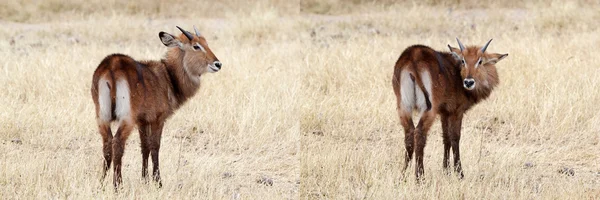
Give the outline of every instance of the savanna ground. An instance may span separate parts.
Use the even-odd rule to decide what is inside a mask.
[[[598,111],[600,80],[600,6],[597,1],[447,1],[421,1],[407,2],[355,0],[247,1],[115,1],[18,1],[0,2],[0,95],[0,198],[111,198],[306,199],[600,199],[600,115]],[[94,109],[89,90],[94,69],[106,54],[118,52],[140,59],[160,59],[166,51],[157,36],[160,30],[178,34],[175,24],[191,30],[193,24],[205,35],[212,50],[224,64],[221,71],[203,76],[201,90],[167,122],[163,135],[160,160],[163,185],[160,189],[141,180],[141,156],[137,132],[129,138],[124,157],[123,187],[118,194],[109,187],[112,176],[100,182],[102,162],[101,141],[95,124]],[[465,177],[463,181],[442,172],[441,128],[437,121],[430,133],[425,151],[425,181],[416,185],[412,165],[404,175],[401,169],[404,159],[403,133],[398,122],[391,84],[393,65],[404,48],[417,42],[444,51],[447,44],[455,45],[455,36],[468,45],[481,45],[490,38],[494,39],[487,51],[510,54],[498,66],[501,83],[489,99],[476,106],[465,116],[461,141],[461,154]],[[264,179],[273,184],[258,183]]]

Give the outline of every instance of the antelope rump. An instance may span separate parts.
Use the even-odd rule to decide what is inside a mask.
[[[404,168],[406,170],[415,152],[415,173],[418,181],[424,172],[423,165],[423,154],[428,132],[436,117],[440,114],[443,134],[444,153],[443,164],[444,170],[448,172],[450,148],[452,148],[454,161],[452,166],[461,179],[463,175],[460,158],[459,144],[462,120],[465,113],[476,104],[487,98],[495,87],[499,84],[499,79],[495,64],[509,55],[507,54],[490,53],[486,52],[491,40],[482,47],[472,46],[465,47],[457,38],[459,48],[454,48],[448,45],[450,52],[441,52],[423,45],[414,45],[405,49],[396,62],[392,83],[397,100],[397,109],[401,124],[404,130],[406,154]],[[415,127],[412,117],[414,111],[418,112],[420,116],[417,126]]]
[[[183,104],[197,92],[200,86],[200,77],[207,72],[218,72],[221,68],[221,63],[208,46],[206,40],[194,26],[196,35],[177,27],[183,33],[178,36],[163,32],[159,32],[159,37],[163,44],[169,48],[164,59],[156,61],[138,61],[126,55],[118,54],[112,54],[103,59],[95,71],[93,77],[91,93],[95,105],[96,117],[100,134],[103,142],[104,170],[102,178],[106,176],[112,161],[114,168],[113,183],[116,189],[121,182],[121,162],[126,141],[134,127],[138,127],[141,144],[142,161],[142,177],[147,178],[148,158],[152,155],[153,170],[152,175],[154,180],[161,186],[159,167],[159,150],[162,131],[165,121]],[[113,136],[111,128],[113,122],[117,123],[117,130]]]

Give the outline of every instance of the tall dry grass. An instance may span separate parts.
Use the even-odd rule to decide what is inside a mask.
[[[597,110],[600,66],[599,5],[594,1],[506,1],[344,1],[339,0],[261,1],[150,1],[146,2],[96,1],[8,1],[0,2],[0,55],[0,198],[98,198],[311,199],[569,199],[595,199],[600,197],[600,115]],[[156,37],[159,31],[177,32],[175,25],[190,28],[197,25],[224,66],[220,72],[206,75],[199,93],[166,123],[160,160],[164,187],[160,189],[141,180],[141,157],[137,132],[129,139],[124,156],[124,188],[118,193],[101,186],[111,181],[100,182],[102,159],[100,138],[97,133],[89,91],[93,70],[105,55],[117,52],[128,54],[137,59],[160,59],[166,50]],[[465,180],[442,174],[440,125],[436,123],[431,131],[425,151],[426,182],[415,184],[412,166],[405,175],[400,170],[404,159],[403,136],[396,114],[391,78],[394,63],[403,49],[409,45],[419,43],[441,50],[449,43],[454,45],[454,37],[460,37],[464,43],[480,45],[490,38],[495,38],[488,51],[511,54],[498,64],[501,83],[488,100],[475,107],[465,117],[461,147]],[[272,179],[272,186],[256,183],[263,178]],[[559,173],[562,169],[572,170],[574,175]]]

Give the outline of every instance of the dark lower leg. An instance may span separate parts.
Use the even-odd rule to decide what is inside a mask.
[[[450,161],[450,150],[451,146],[449,140],[445,135],[444,139],[443,144],[444,142],[444,151],[443,164],[443,168],[446,173],[450,172],[448,170],[448,169]]]
[[[405,147],[406,149],[405,162],[403,170],[405,171],[407,168],[412,159],[414,150],[414,130],[406,130],[405,135]]]
[[[460,178],[463,178],[464,176],[461,163],[459,145],[461,134],[462,119],[463,115],[459,114],[460,115],[453,116],[449,118],[449,122],[450,126],[449,130],[451,130],[450,135],[450,141],[453,153],[454,161],[454,166],[455,170]]]
[[[159,155],[160,143],[162,131],[163,124],[161,123],[153,123],[152,126],[151,131],[152,129],[152,134],[149,140],[150,152],[152,158],[153,166],[153,173],[152,173],[154,181],[158,183],[159,187],[162,187],[161,176],[160,178],[159,161]]]
[[[148,162],[150,153],[148,137],[149,126],[142,125],[139,127],[140,139],[141,143],[142,163],[142,178],[146,180],[147,180],[148,172]]]
[[[103,179],[105,178],[107,173],[111,166],[112,160],[112,141],[111,143],[112,138],[103,143],[103,150],[105,162],[104,167],[102,178]]]
[[[114,163],[114,171],[113,184],[116,189],[122,182],[122,178],[121,173],[122,164],[121,162],[123,156],[125,143],[131,131],[132,127],[131,125],[126,124],[122,124],[117,131],[112,141],[112,149],[113,157],[112,159]]]
[[[148,173],[148,167],[149,153],[150,155],[149,150],[145,149],[143,149],[142,152],[143,159],[142,162],[142,178],[147,179]]]
[[[159,149],[157,148],[151,151],[152,156],[153,168],[153,176],[154,180],[160,184],[161,182],[159,166]]]
[[[460,178],[463,178],[464,176],[462,169],[460,158],[459,142],[459,138],[454,139],[451,144],[452,146],[454,161],[454,166],[455,170]]]
[[[449,174],[449,170],[448,169],[450,162],[450,149],[451,147],[450,142],[449,123],[447,115],[443,114],[441,116],[442,132],[444,149],[443,156],[443,168],[446,173]]]
[[[423,159],[424,153],[424,148],[426,144],[427,134],[435,118],[434,112],[427,112],[422,114],[416,129],[415,130],[414,138],[415,148],[415,159],[416,163],[415,172],[417,179],[419,181],[424,173]]]
[[[415,130],[414,125],[410,116],[411,115],[401,115],[400,120],[401,120],[401,124],[403,127],[405,135],[405,140],[404,138],[406,152],[405,157],[405,161],[403,169],[405,172],[407,168],[412,159],[415,145],[414,142],[414,132]]]
[[[123,154],[124,148],[124,142],[120,141],[115,138],[112,143],[113,151],[114,172],[113,179],[113,183],[115,188],[117,188],[120,183],[122,182],[121,177],[121,162]]]
[[[103,140],[103,156],[105,160],[104,165],[102,179],[103,181],[107,173],[110,168],[112,160],[112,141],[113,137],[110,129],[110,125],[109,124],[99,125],[100,132]]]
[[[414,137],[415,145],[416,145],[415,152],[415,160],[416,164],[415,168],[415,172],[417,179],[420,179],[421,177],[424,173],[423,159],[424,153],[424,148],[426,144],[426,136],[424,132],[419,130],[417,130]]]

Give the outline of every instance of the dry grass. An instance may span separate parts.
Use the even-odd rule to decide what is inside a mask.
[[[598,111],[600,80],[600,39],[599,4],[593,1],[561,2],[531,1],[527,3],[488,1],[435,1],[396,3],[392,1],[338,0],[264,1],[174,1],[155,0],[145,4],[110,1],[99,6],[101,1],[3,1],[0,8],[0,34],[5,36],[0,42],[0,198],[109,198],[308,199],[600,199],[600,115]],[[139,59],[159,59],[166,50],[156,37],[159,30],[176,33],[175,24],[190,28],[194,23],[206,35],[211,48],[224,64],[223,71],[205,76],[200,92],[167,122],[161,148],[161,167],[164,188],[141,182],[141,160],[138,136],[132,136],[126,148],[123,173],[124,186],[120,194],[101,187],[100,176],[102,162],[100,138],[97,133],[89,90],[93,70],[105,55],[116,52],[125,53]],[[393,65],[403,49],[418,42],[442,50],[458,36],[467,44],[481,44],[490,38],[495,38],[488,51],[511,54],[498,64],[501,84],[488,100],[475,107],[465,116],[461,149],[465,180],[443,175],[440,125],[435,123],[425,151],[425,183],[416,185],[412,169],[404,175],[400,170],[404,157],[403,136],[396,114],[391,82]],[[273,180],[272,186],[256,183],[263,175]],[[558,173],[563,168],[573,169],[573,176]]]

